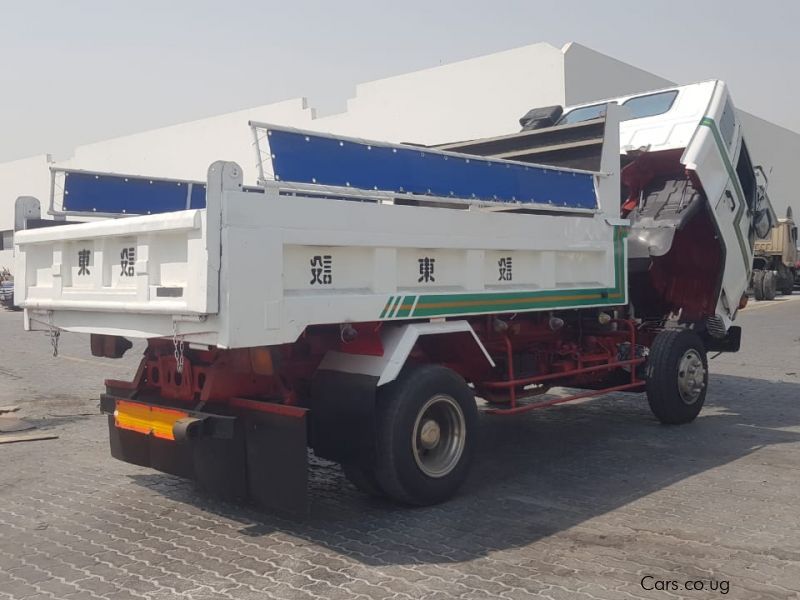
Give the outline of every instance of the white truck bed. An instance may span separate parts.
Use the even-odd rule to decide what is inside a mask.
[[[186,341],[232,348],[294,342],[307,326],[318,324],[443,318],[469,314],[522,312],[627,303],[624,224],[598,210],[574,214],[511,213],[487,208],[466,209],[396,205],[389,202],[361,202],[282,192],[278,184],[266,185],[263,194],[242,191],[240,170],[235,164],[219,162],[209,169],[207,208],[24,231],[17,234],[18,303],[25,308],[26,329],[48,328],[146,338],[181,335]]]

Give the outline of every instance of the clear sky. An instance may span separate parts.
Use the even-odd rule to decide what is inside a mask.
[[[800,133],[800,69],[800,3],[795,0],[592,1],[482,0],[283,0],[0,0],[0,162],[44,152],[66,155],[79,144],[304,95],[325,114],[342,109],[357,83],[542,41],[560,46],[571,40],[681,83],[714,77],[728,80],[738,106]]]

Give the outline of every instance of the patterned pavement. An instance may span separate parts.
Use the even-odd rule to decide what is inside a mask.
[[[743,352],[714,359],[707,405],[697,422],[683,427],[661,427],[650,414],[643,396],[619,394],[512,418],[483,416],[480,455],[470,480],[456,499],[437,507],[407,510],[356,493],[334,464],[315,461],[311,473],[311,515],[305,520],[292,520],[211,499],[183,480],[112,460],[108,455],[105,419],[97,414],[97,398],[104,377],[127,377],[136,366],[137,348],[120,361],[90,358],[85,336],[62,335],[60,358],[50,357],[48,340],[40,333],[22,333],[20,314],[0,312],[0,404],[21,404],[21,413],[60,437],[56,440],[0,445],[0,599],[262,599],[527,599],[713,598],[786,599],[800,596],[800,305],[797,296],[751,306],[740,317],[745,330]]]

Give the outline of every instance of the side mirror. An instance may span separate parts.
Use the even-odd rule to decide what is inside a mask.
[[[753,168],[757,178],[760,175],[764,182],[764,187],[766,188],[769,182],[767,174],[764,169],[761,165],[755,165]],[[772,171],[770,167],[770,175]]]
[[[752,223],[753,231],[759,239],[764,239],[770,235],[771,229],[777,224],[777,219],[769,199],[767,192],[768,179],[766,174],[761,166],[755,166],[754,171],[757,181],[760,177],[761,182],[757,183],[756,190],[756,199]]]

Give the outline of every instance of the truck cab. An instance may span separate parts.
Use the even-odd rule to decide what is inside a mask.
[[[610,103],[623,109],[620,126],[622,216],[632,221],[629,242],[630,288],[633,302],[641,318],[658,319],[671,314],[718,338],[724,337],[743,301],[751,271],[755,239],[763,237],[775,218],[764,188],[759,186],[742,128],[726,83],[714,80],[566,108],[558,124],[574,123],[602,113]]]

